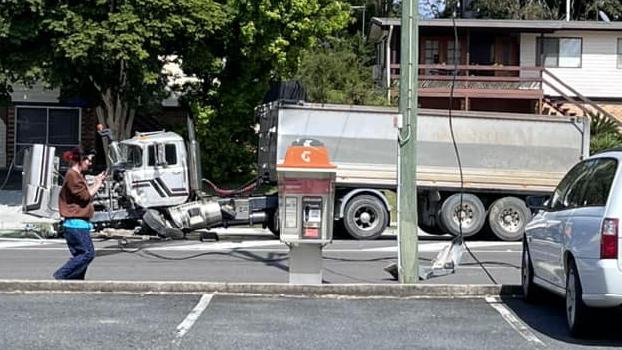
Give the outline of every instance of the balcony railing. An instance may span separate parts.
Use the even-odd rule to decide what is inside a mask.
[[[419,65],[419,97],[448,97],[453,79],[452,74],[454,69],[458,70],[455,78],[454,97],[496,98],[539,99],[543,97],[542,67],[501,66],[460,65],[456,67],[452,65]],[[395,85],[399,85],[400,64],[391,64],[391,78]]]

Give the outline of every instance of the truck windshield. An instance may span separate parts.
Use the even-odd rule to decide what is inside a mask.
[[[124,162],[128,168],[134,168],[142,166],[142,157],[143,155],[141,147],[134,145],[121,144],[120,150],[121,148],[122,157],[124,158]]]

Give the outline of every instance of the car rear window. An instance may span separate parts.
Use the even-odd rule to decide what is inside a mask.
[[[587,183],[584,194],[583,206],[605,206],[608,198],[618,165],[618,161],[614,159],[605,158],[601,159],[598,159],[591,172],[589,180]]]

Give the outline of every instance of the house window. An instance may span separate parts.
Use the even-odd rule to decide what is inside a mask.
[[[448,64],[459,64],[461,59],[460,54],[461,54],[460,49],[460,43],[453,40],[449,40],[451,41],[448,41],[447,52],[447,56]],[[455,55],[455,61],[454,58],[454,53]],[[458,44],[454,46],[454,44]]]
[[[582,63],[581,61],[582,49],[582,38],[538,38],[536,52],[538,66],[557,68],[580,68]]]
[[[622,38],[618,38],[617,41],[617,67],[618,69],[622,69]]]
[[[440,42],[437,40],[425,40],[424,53],[424,64],[436,64],[440,63]]]
[[[36,107],[16,107],[15,152],[16,165],[21,166],[23,159],[23,150],[28,147],[36,143],[45,144],[56,147],[56,155],[59,156],[64,152],[80,145],[80,110],[77,108],[58,108]]]

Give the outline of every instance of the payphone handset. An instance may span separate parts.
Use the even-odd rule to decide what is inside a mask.
[[[303,215],[300,236],[301,239],[321,239],[322,237],[322,199],[321,197],[312,197],[304,196],[302,200]]]

